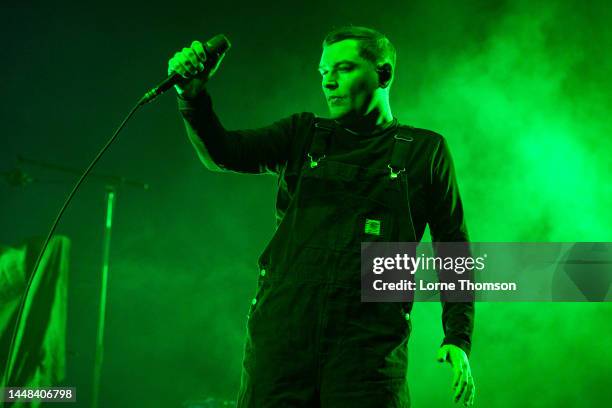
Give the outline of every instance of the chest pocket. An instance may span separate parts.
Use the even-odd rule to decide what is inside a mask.
[[[328,160],[315,168],[305,169],[300,180],[300,193],[298,202],[299,224],[293,232],[299,236],[301,245],[347,252],[359,252],[361,241],[390,241],[397,235],[396,206],[402,198],[400,180],[390,180],[385,170],[366,168]]]

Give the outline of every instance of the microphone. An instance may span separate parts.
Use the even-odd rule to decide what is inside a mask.
[[[203,45],[206,56],[205,69],[215,65],[218,60],[231,46],[230,41],[222,34],[221,34],[215,36]],[[146,93],[140,100],[139,105],[143,105],[150,102],[157,97],[185,79],[179,74],[175,72],[155,87]]]

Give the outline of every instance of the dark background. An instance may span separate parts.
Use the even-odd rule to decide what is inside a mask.
[[[329,2],[113,2],[22,2],[2,5],[1,129],[0,172],[16,169],[18,156],[84,169],[142,93],[165,77],[167,60],[183,47],[224,32],[233,46],[209,87],[219,116],[227,128],[258,127],[298,111],[326,114],[317,69],[323,36],[333,27],[349,23],[370,26],[384,32],[398,48],[398,67],[391,100],[394,115],[403,123],[435,130],[446,136],[454,156],[472,241],[610,241],[612,190],[610,95],[610,9],[605,2],[451,1],[341,1]],[[118,190],[113,231],[101,407],[161,406],[178,408],[184,401],[210,397],[234,399],[238,386],[246,317],[256,278],[255,260],[274,231],[275,178],[266,176],[211,173],[201,166],[188,142],[172,93],[139,111],[94,171],[149,182],[149,192],[124,186]],[[520,304],[479,304],[471,363],[477,386],[477,405],[489,407],[526,406],[594,406],[609,399],[610,304]],[[78,406],[90,406],[104,215],[104,182],[91,179],[81,188],[57,230],[73,242],[69,288],[68,385],[77,386]],[[22,168],[40,181],[21,189],[0,183],[0,243],[14,246],[29,236],[44,235],[76,177],[31,166]],[[450,406],[450,369],[435,364],[435,353],[442,338],[439,304],[415,304],[410,354],[410,384],[414,406]]]

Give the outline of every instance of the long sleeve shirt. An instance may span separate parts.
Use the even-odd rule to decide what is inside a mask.
[[[205,91],[192,100],[178,99],[179,107],[189,138],[204,165],[212,171],[228,171],[255,174],[272,174],[277,176],[278,190],[276,205],[276,222],[280,223],[291,200],[297,180],[293,176],[302,165],[313,136],[315,115],[307,112],[293,114],[264,127],[241,130],[226,130],[214,111],[210,95]],[[409,178],[411,215],[418,240],[422,238],[425,229],[428,224],[433,242],[468,242],[469,238],[452,159],[448,145],[443,136],[430,130],[413,128],[414,140],[408,161],[410,165],[406,170]],[[332,139],[329,151],[337,160],[352,164],[386,168],[387,162],[380,159],[393,143],[392,134],[399,124],[396,118],[392,125],[367,135],[358,135],[342,131],[342,136]],[[454,344],[470,354],[475,311],[474,302],[448,302],[442,301],[442,322],[445,336],[442,344]],[[437,256],[444,256],[442,252],[434,246]],[[470,254],[466,245],[466,255]]]

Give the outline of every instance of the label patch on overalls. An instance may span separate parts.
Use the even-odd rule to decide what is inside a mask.
[[[365,221],[364,231],[366,234],[375,235],[379,236],[381,231],[381,220],[367,219]]]

